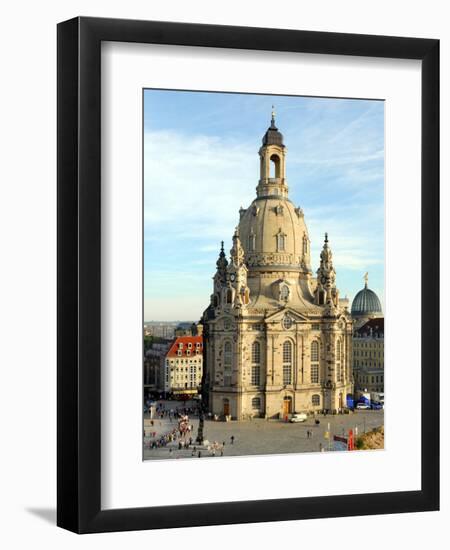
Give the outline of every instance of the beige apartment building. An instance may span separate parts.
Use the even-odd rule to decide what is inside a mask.
[[[368,321],[361,327],[355,331],[353,341],[353,366],[355,389],[357,391],[375,393],[384,393],[384,317],[379,318],[373,318]]]
[[[326,410],[336,412],[345,408],[347,395],[353,393],[352,372],[352,342],[353,322],[346,301],[340,300],[331,248],[326,233],[320,257],[320,266],[314,278],[311,268],[310,241],[303,210],[290,201],[286,173],[286,149],[272,113],[271,125],[265,133],[260,151],[260,175],[255,198],[249,207],[240,209],[239,223],[234,233],[229,259],[225,255],[223,244],[218,258],[211,301],[203,316],[205,352],[205,385],[202,392],[212,413],[237,419],[259,416],[269,418],[288,417],[294,412]]]
[[[186,394],[189,395],[196,395],[201,384],[203,371],[203,336],[201,334],[193,336],[182,336],[175,338],[167,353],[165,358],[164,381],[164,392],[176,395]]]

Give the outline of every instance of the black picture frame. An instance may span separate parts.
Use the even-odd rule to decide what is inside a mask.
[[[163,22],[78,17],[58,24],[58,104],[57,108],[58,178],[58,316],[57,437],[57,525],[77,533],[86,533],[287,520],[439,510],[439,96],[439,40],[426,39]],[[145,43],[391,58],[417,59],[422,61],[422,143],[421,160],[422,241],[421,336],[421,415],[421,490],[414,491],[216,503],[105,510],[101,510],[101,416],[100,412],[101,372],[100,366],[101,316],[100,152],[101,103],[100,80],[101,65],[100,54],[102,41]]]

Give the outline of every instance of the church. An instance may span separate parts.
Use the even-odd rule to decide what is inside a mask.
[[[205,369],[202,392],[209,411],[213,414],[238,420],[255,417],[288,419],[293,413],[323,411],[334,413],[345,409],[347,395],[353,393],[352,374],[352,319],[347,307],[347,301],[339,298],[331,248],[326,232],[320,258],[320,264],[314,278],[311,268],[310,241],[303,211],[291,202],[286,176],[286,147],[272,111],[271,123],[264,136],[259,150],[260,175],[255,198],[248,208],[239,210],[239,223],[232,238],[232,246],[228,259],[222,244],[213,281],[213,290],[210,303],[203,315]]]

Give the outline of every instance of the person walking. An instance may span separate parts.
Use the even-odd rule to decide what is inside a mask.
[[[231,435],[230,440],[231,444],[234,444],[234,439],[235,439],[233,435]]]

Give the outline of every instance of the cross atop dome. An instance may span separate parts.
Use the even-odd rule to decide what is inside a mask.
[[[274,105],[272,105],[271,120],[271,128],[276,129],[275,122],[275,109]]]

